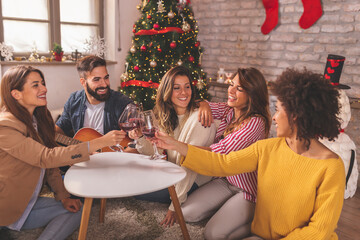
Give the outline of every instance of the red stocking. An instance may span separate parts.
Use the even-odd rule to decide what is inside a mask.
[[[321,16],[323,12],[322,11],[321,0],[302,0],[304,11],[299,21],[299,24],[301,28],[306,29],[312,26]]]
[[[266,18],[261,28],[261,30],[263,34],[267,34],[274,29],[278,22],[278,0],[262,0],[266,13]]]

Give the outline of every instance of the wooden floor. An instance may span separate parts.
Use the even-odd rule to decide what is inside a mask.
[[[338,223],[338,227],[336,231],[340,240],[360,240],[360,187],[358,187],[357,192],[356,190],[355,196],[349,199],[345,199],[340,219]]]

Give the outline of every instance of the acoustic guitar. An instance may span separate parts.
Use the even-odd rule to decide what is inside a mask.
[[[59,133],[56,133],[55,138],[56,142],[64,146],[74,145],[83,142],[92,140],[100,137],[103,136],[103,135],[94,129],[86,127],[84,127],[77,131],[73,138],[64,135]],[[127,147],[127,144],[132,141],[131,140],[127,135],[124,139],[120,144],[123,148]],[[113,152],[112,148],[106,147],[105,147],[101,149],[101,152]]]

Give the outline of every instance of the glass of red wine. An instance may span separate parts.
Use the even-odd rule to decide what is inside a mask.
[[[126,108],[125,108],[118,121],[119,128],[126,132],[128,133],[128,132],[138,128],[140,128],[141,122],[140,110],[136,105],[132,104],[128,104]],[[128,145],[136,145],[136,140],[132,141],[133,142],[128,143]]]
[[[144,111],[141,115],[142,119],[141,126],[142,134],[147,138],[151,140],[151,139],[155,137],[155,132],[157,132],[159,128],[158,127],[158,123],[152,110],[147,110],[149,111]],[[167,156],[164,155],[159,153],[156,145],[155,142],[152,142],[153,145],[154,155],[150,158],[154,160],[163,159]]]

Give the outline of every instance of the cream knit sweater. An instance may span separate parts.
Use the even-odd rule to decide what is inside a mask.
[[[216,129],[215,124],[212,124],[210,127],[204,128],[198,120],[198,109],[189,114],[188,118],[184,115],[179,115],[179,125],[174,131],[174,138],[179,141],[197,146],[204,146],[209,147],[213,142],[215,137]],[[186,176],[183,180],[176,184],[175,183],[175,188],[180,204],[184,203],[187,198],[187,193],[195,182],[200,186],[209,181],[210,181],[211,177],[199,175],[199,174],[184,167],[182,167],[186,172]],[[153,149],[151,143],[144,138],[140,138],[136,147],[137,151],[142,154],[149,155],[153,155]],[[172,162],[180,166],[181,155],[175,151],[168,150],[167,153],[168,157],[168,161]],[[175,211],[172,202],[169,209]]]

